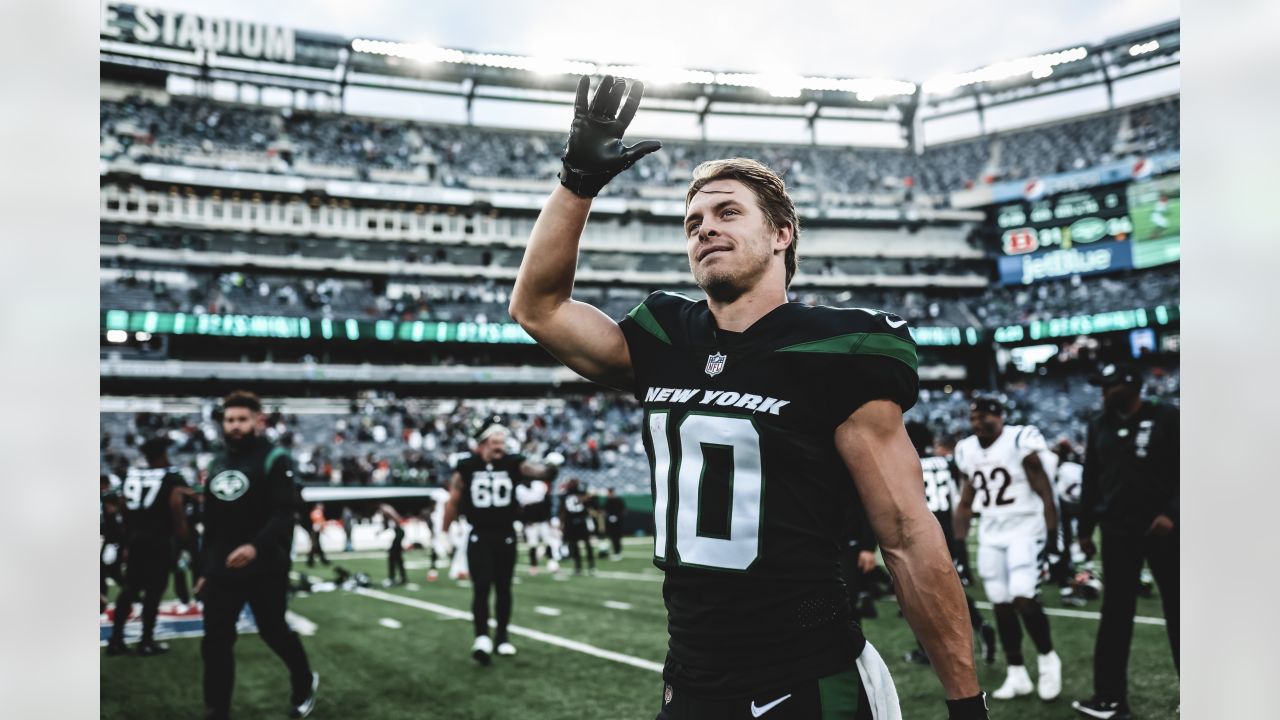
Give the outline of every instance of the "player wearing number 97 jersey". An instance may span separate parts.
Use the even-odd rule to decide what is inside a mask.
[[[174,537],[185,539],[187,530],[183,493],[188,493],[186,481],[177,470],[169,465],[167,450],[169,443],[168,438],[152,438],[141,447],[149,468],[131,468],[120,487],[125,509],[126,565],[123,588],[117,598],[112,635],[107,648],[108,655],[116,655],[126,651],[124,629],[133,604],[140,596],[143,600],[142,635],[138,648],[139,655],[154,655],[167,651],[167,645],[154,641],[154,634],[159,604],[174,563]]]
[[[475,638],[472,648],[472,657],[482,664],[488,664],[494,651],[495,641],[489,637],[489,594],[492,587],[495,595],[497,654],[514,655],[517,649],[509,642],[508,627],[512,609],[512,584],[517,551],[514,524],[520,508],[514,497],[516,486],[532,479],[551,480],[555,474],[554,466],[530,462],[523,455],[507,453],[508,430],[494,423],[479,434],[475,452],[459,459],[451,480],[450,497],[444,511],[442,532],[447,532],[460,513],[465,516],[472,527],[466,551],[473,587],[472,609]]]
[[[1057,540],[1057,517],[1052,488],[1040,457],[1048,448],[1039,430],[1034,425],[1007,425],[1004,421],[1005,407],[997,399],[977,398],[971,406],[970,421],[974,434],[961,440],[955,447],[955,461],[964,479],[961,498],[955,509],[955,535],[958,540],[967,537],[974,508],[980,512],[977,567],[989,600],[993,603],[999,633],[1009,666],[1005,683],[991,694],[994,699],[1007,699],[1031,693],[1034,689],[1022,659],[1021,628],[1024,624],[1039,653],[1039,695],[1046,701],[1057,697],[1061,689],[1060,661],[1053,648],[1048,619],[1039,603],[1037,591],[1043,564]]]

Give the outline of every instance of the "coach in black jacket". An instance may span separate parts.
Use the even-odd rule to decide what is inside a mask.
[[[1135,367],[1107,365],[1089,381],[1102,388],[1104,411],[1090,423],[1084,471],[1079,529],[1081,550],[1092,556],[1096,550],[1092,539],[1094,527],[1101,526],[1104,589],[1102,613],[1094,656],[1094,698],[1074,704],[1081,713],[1092,717],[1127,718],[1127,670],[1141,570],[1144,559],[1148,562],[1160,591],[1175,667],[1179,660],[1179,413],[1176,407],[1142,400],[1142,376]]]
[[[285,621],[293,523],[299,497],[288,452],[258,434],[261,404],[254,394],[237,390],[223,400],[222,425],[226,448],[209,463],[204,508],[203,576],[196,587],[204,602],[203,681],[207,720],[228,718],[234,679],[234,646],[237,620],[246,601],[252,609],[260,637],[286,663],[291,681],[290,716],[305,717],[314,708],[317,677],[312,671],[300,640]]]

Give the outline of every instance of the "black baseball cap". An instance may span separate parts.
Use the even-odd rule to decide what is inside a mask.
[[[973,399],[970,407],[971,411],[976,411],[988,414],[996,415],[1002,417],[1005,415],[1006,409],[1003,403],[998,398],[990,396],[984,396]]]
[[[1106,364],[1096,373],[1089,377],[1089,384],[1104,387],[1109,387],[1119,384],[1141,385],[1143,381],[1141,371],[1132,365],[1122,364]]]

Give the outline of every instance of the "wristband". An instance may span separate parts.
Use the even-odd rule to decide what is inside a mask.
[[[949,720],[988,720],[988,709],[985,699],[985,693],[980,692],[978,695],[967,698],[946,701]]]

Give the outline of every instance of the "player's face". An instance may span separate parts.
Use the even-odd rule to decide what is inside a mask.
[[[478,450],[479,455],[487,462],[491,462],[500,459],[505,456],[507,436],[501,433],[497,433],[492,435],[480,443]]]
[[[241,407],[231,407],[224,410],[222,422],[222,427],[225,439],[232,443],[240,443],[253,436],[256,432],[260,415],[247,408]]]
[[[1104,406],[1107,410],[1118,411],[1128,409],[1137,393],[1136,389],[1132,386],[1124,383],[1117,383],[1112,385],[1103,387],[1102,391]]]
[[[976,410],[972,410],[970,414],[970,422],[972,433],[985,442],[993,440],[998,437],[1003,428],[1004,421],[1001,416]]]
[[[771,226],[750,188],[736,180],[718,180],[706,184],[694,196],[684,217],[688,259],[697,285],[713,298],[731,301],[754,286],[773,262],[782,263],[785,244],[774,252],[779,232]]]

